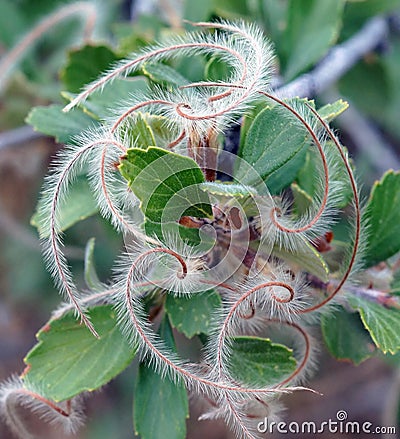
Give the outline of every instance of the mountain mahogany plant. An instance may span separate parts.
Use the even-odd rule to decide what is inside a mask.
[[[3,384],[0,393],[2,415],[11,428],[19,437],[34,437],[19,416],[22,405],[73,432],[83,423],[79,394],[99,388],[120,373],[137,357],[140,362],[134,401],[135,430],[144,438],[185,438],[189,391],[203,401],[203,419],[223,418],[238,437],[260,437],[256,426],[265,419],[278,417],[282,395],[297,391],[311,391],[304,383],[315,362],[316,341],[310,333],[320,322],[328,348],[335,357],[360,362],[372,354],[376,346],[384,352],[394,352],[399,349],[398,335],[391,337],[390,322],[398,322],[398,302],[390,292],[394,269],[380,268],[380,291],[374,289],[377,269],[369,269],[359,278],[361,243],[369,239],[370,247],[364,251],[364,267],[370,267],[395,254],[398,249],[381,250],[370,236],[383,236],[382,214],[390,215],[390,204],[400,185],[398,174],[390,172],[374,188],[366,210],[371,232],[364,233],[358,189],[346,151],[328,123],[346,108],[342,100],[316,110],[314,102],[297,98],[281,99],[270,87],[275,62],[270,44],[254,25],[224,22],[194,24],[198,30],[143,49],[116,63],[77,95],[63,94],[70,101],[62,111],[54,106],[49,113],[32,113],[28,121],[35,126],[92,117],[92,126],[74,137],[60,151],[48,176],[34,221],[40,231],[47,265],[65,301],[38,334],[39,342],[25,358],[27,366],[22,376]],[[64,251],[62,231],[97,208],[124,238],[124,251],[116,263],[113,277],[106,284],[98,280],[93,263],[93,239],[87,245],[85,275],[88,288],[84,291],[76,285]],[[210,72],[223,72],[224,76],[191,83],[170,67],[178,56],[189,62],[199,56],[207,58]],[[173,338],[178,332],[202,346],[196,362],[181,356]],[[224,134],[240,123],[240,143],[235,154],[224,150]],[[137,88],[139,74],[148,77],[146,87]]]

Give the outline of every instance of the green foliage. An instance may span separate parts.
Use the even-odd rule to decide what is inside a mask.
[[[152,221],[166,223],[178,220],[183,216],[190,215],[201,217],[208,217],[212,215],[211,207],[207,196],[198,186],[204,182],[204,177],[198,165],[191,159],[163,149],[154,147],[150,147],[145,150],[135,148],[129,149],[120,166],[121,173],[128,181],[129,185],[135,194],[141,201],[141,209],[146,217]]]
[[[97,213],[98,211],[97,203],[95,201],[87,180],[84,176],[78,176],[78,177],[70,189],[68,200],[61,201],[59,205],[59,214],[58,223],[60,231],[65,231],[66,230],[78,222],[83,220]],[[39,201],[35,213],[31,219],[31,224],[37,228],[41,237],[48,237],[50,234],[49,222],[45,221],[49,213],[48,210],[43,208],[45,203],[43,196]]]
[[[265,102],[257,105],[249,115],[245,117],[242,127],[241,133],[239,155],[251,164],[264,179],[271,193],[278,194],[292,182],[298,175],[302,175],[311,182],[315,189],[311,190],[309,185],[304,186],[298,182],[301,187],[312,198],[314,197],[316,182],[314,177],[318,168],[318,155],[313,152],[307,152],[309,135],[305,128],[299,125],[294,115],[276,106],[265,106]],[[334,119],[347,109],[348,104],[341,99],[333,103],[325,105],[318,110],[319,115],[328,122]],[[305,106],[306,103],[314,107],[314,102],[301,99],[292,99],[287,102],[294,106]],[[253,184],[242,173],[238,167],[235,177],[248,184]],[[342,165],[337,172],[342,173],[337,178],[341,181],[346,181],[346,175]],[[351,197],[351,188],[347,187],[344,197],[344,206]],[[340,164],[340,160],[335,148],[331,147],[333,158]],[[280,147],[285,141],[285,148]]]
[[[374,348],[371,338],[366,331],[363,326],[358,313],[350,313],[341,307],[332,314],[327,314],[322,316],[321,324],[322,332],[326,346],[334,358],[343,361],[350,361],[357,365],[369,358],[374,354]]]
[[[340,183],[341,187],[340,192],[337,196],[336,205],[339,208],[343,208],[351,202],[353,195],[352,189],[347,175],[347,171],[342,162],[341,156],[332,142],[327,142],[325,146],[325,152],[328,159],[336,165],[330,176],[332,182]],[[299,187],[299,190],[304,192],[304,196],[314,200],[318,194],[318,190],[320,187],[320,180],[316,176],[316,171],[321,167],[321,160],[320,156],[311,150],[307,152],[304,165],[299,171],[296,177],[296,181]],[[344,154],[347,154],[347,150],[343,148]]]
[[[112,101],[123,103],[130,94],[131,93],[140,93],[147,89],[148,84],[146,80],[140,77],[129,79],[115,79],[112,83],[105,86],[103,90],[93,93],[88,100],[80,105],[80,107],[83,111],[96,120],[105,119],[109,114],[109,106]],[[68,92],[63,92],[62,95],[68,101],[72,100],[75,95]]]
[[[308,68],[326,54],[330,46],[333,45],[338,38],[340,30],[342,13],[345,1],[341,0],[290,0],[288,7],[288,15],[285,34],[283,35],[282,47],[287,49],[281,55],[281,61],[283,61],[283,71],[286,80],[290,80],[303,71]]]
[[[374,55],[366,59],[361,61],[355,66],[340,80],[339,85],[340,92],[344,94],[362,112],[372,118],[398,140],[400,137],[400,132],[397,115],[399,111],[399,90],[398,85],[400,76],[399,72],[400,56],[400,45],[399,41],[395,40],[391,43],[390,49],[384,56],[380,55]],[[368,93],[364,92],[368,89]]]
[[[227,63],[223,62],[220,58],[215,56],[215,57],[210,58],[206,65],[204,75],[207,79],[211,81],[215,80],[216,81],[221,80],[221,78],[228,78],[231,71]]]
[[[275,193],[286,186],[290,184],[294,177],[290,170],[294,168],[294,174],[296,174],[303,163],[298,157],[304,157],[306,142],[307,142],[307,133],[304,128],[297,125],[295,117],[292,114],[282,115],[282,109],[277,106],[266,106],[255,118],[248,130],[243,147],[240,151],[240,157],[245,159],[258,173],[265,181],[270,190]],[[280,171],[284,165],[289,165],[280,175],[282,178],[279,183],[279,188],[276,183],[272,190],[270,186],[268,178],[272,176],[274,172]],[[243,167],[238,167],[235,171],[234,177],[244,184],[253,185],[254,181],[248,181],[248,177],[243,174],[245,171]],[[286,148],[281,148],[284,141]]]
[[[184,0],[183,16],[186,20],[194,22],[207,21],[210,17],[212,13],[214,4],[215,4],[215,0],[204,0],[200,2],[196,0]]]
[[[396,270],[393,276],[393,279],[390,286],[391,286],[391,293],[396,295],[399,296],[400,294],[400,270]]]
[[[96,46],[90,45],[86,45],[80,48],[72,50],[69,52],[66,66],[60,71],[60,77],[64,85],[69,92],[79,92],[84,86],[97,78],[100,71],[105,71],[114,63],[118,60],[117,56],[108,46],[102,45]]]
[[[83,130],[96,125],[95,121],[89,116],[83,113],[79,108],[68,113],[63,113],[62,110],[63,106],[54,104],[46,107],[37,107],[33,108],[26,118],[26,122],[34,127],[35,130],[54,137],[58,143],[74,143],[74,137],[81,133]]]
[[[324,282],[328,282],[329,278],[329,269],[321,254],[310,244],[306,241],[300,238],[297,243],[296,248],[291,251],[278,246],[274,247],[274,252],[278,258],[279,257],[289,262],[295,268],[300,267],[320,279]]]
[[[85,248],[84,271],[85,282],[89,289],[94,290],[97,288],[101,287],[101,283],[98,277],[94,261],[95,237],[88,240]]]
[[[367,207],[367,222],[369,227],[368,236],[368,244],[364,258],[364,263],[366,267],[374,265],[389,258],[395,254],[400,250],[400,236],[398,232],[398,226],[400,223],[400,173],[392,171],[388,171],[379,182],[376,182],[371,192]]]
[[[188,399],[185,387],[182,383],[175,383],[168,376],[162,377],[151,368],[144,363],[140,363],[139,370],[135,388],[134,409],[134,422],[135,432],[140,435],[142,439],[160,439],[165,438],[184,439],[186,436],[186,418],[188,418]],[[159,334],[169,348],[175,351],[175,344],[171,327],[167,319],[165,317],[161,324]]]
[[[18,37],[23,31],[26,25],[26,19],[20,12],[16,4],[7,0],[0,0],[0,8],[2,12],[0,15],[0,40],[8,47],[15,43]]]
[[[181,134],[169,121],[167,112],[158,115],[136,112],[119,125],[118,133],[130,146],[120,163],[119,170],[129,188],[139,200],[144,233],[164,240],[165,236],[182,238],[184,242],[210,249],[219,242],[202,230],[182,226],[179,222],[186,215],[212,226],[221,235],[227,232],[213,216],[212,203],[227,209],[231,204],[240,205],[254,228],[248,256],[258,245],[255,197],[260,196],[252,186],[257,183],[244,167],[234,166],[234,182],[206,182],[200,166],[191,158],[167,149],[168,140]],[[286,83],[314,67],[340,38],[353,34],[371,15],[393,11],[398,5],[395,0],[371,0],[348,2],[337,0],[240,1],[216,0],[198,1],[186,0],[174,17],[200,21],[219,16],[224,18],[241,17],[261,24],[275,42],[280,73]],[[38,343],[26,356],[25,382],[43,391],[43,396],[59,401],[99,388],[124,370],[135,357],[136,349],[129,346],[118,328],[114,309],[109,305],[92,307],[88,313],[101,338],[95,339],[86,328],[78,323],[70,312],[49,322],[38,334]],[[239,156],[257,171],[273,196],[281,197],[282,191],[294,203],[289,210],[296,220],[305,215],[321,196],[320,156],[311,145],[310,134],[288,110],[264,101],[255,101],[241,121]],[[166,62],[147,63],[126,79],[117,78],[92,94],[74,110],[64,114],[61,104],[33,108],[26,120],[36,130],[52,136],[60,143],[75,143],[74,137],[89,127],[100,128],[110,116],[110,106],[121,105],[131,95],[139,95],[144,91],[162,89],[171,92],[193,80],[228,81],[232,67],[217,53],[177,60],[172,57]],[[359,364],[376,353],[376,349],[393,354],[400,351],[399,270],[387,284],[387,301],[348,291],[342,308],[321,317],[322,334],[329,351],[336,359]],[[400,138],[398,121],[399,103],[400,43],[394,41],[387,52],[366,57],[339,82],[339,90],[394,138]],[[135,387],[134,410],[134,429],[144,439],[180,439],[185,437],[188,402],[184,384],[155,372],[153,363],[145,358],[140,365]],[[133,27],[124,23],[115,26],[115,50],[108,45],[93,43],[70,50],[60,74],[64,99],[71,101],[79,90],[120,59],[171,32],[164,21],[152,16],[141,16]],[[288,245],[278,241],[264,243],[267,262],[283,264],[286,276],[302,274],[315,299],[329,293],[340,274],[338,269],[349,249],[349,242],[331,242],[332,250],[316,249],[319,236],[295,235]],[[242,385],[271,386],[288,378],[299,367],[291,349],[265,338],[231,335],[230,373]],[[198,335],[202,341],[210,334],[216,310],[224,311],[225,294],[216,289],[185,296],[156,292],[147,296],[148,305],[159,305],[164,314],[159,331],[160,338],[173,353],[176,349],[171,326],[188,338]],[[400,251],[398,227],[400,220],[400,173],[389,170],[373,187],[366,211],[368,230],[364,263],[367,268],[393,257]],[[59,206],[60,232],[99,211],[85,176],[79,176]],[[0,38],[9,48],[24,30],[33,19],[22,15],[13,4],[0,0]],[[343,209],[351,202],[353,195],[345,167],[335,145],[328,141],[325,152],[329,163],[335,165],[330,178],[340,184],[340,193],[335,208]],[[93,237],[86,245],[84,278],[90,290],[103,288],[94,265],[94,241]],[[347,101],[339,100],[318,109],[320,116],[329,123],[348,107]],[[15,78],[14,85],[35,83],[36,61],[28,58],[24,65],[25,75]],[[32,221],[42,238],[50,235],[38,213],[44,205],[41,198]],[[286,102],[296,107],[315,106],[313,101],[295,98]],[[342,231],[347,222],[345,217],[336,228]],[[242,243],[239,235],[233,245]],[[314,324],[305,320],[305,328]],[[356,312],[348,313],[349,304]]]
[[[394,13],[399,7],[398,0],[364,0],[360,1],[356,0],[354,1],[347,1],[345,7],[344,16],[343,14],[344,27],[343,31],[344,37],[348,38],[352,34],[358,30],[366,21],[376,15]]]
[[[318,109],[319,114],[325,121],[329,122],[333,120],[337,117],[341,115],[349,106],[348,102],[345,101],[341,99],[338,100],[332,103],[327,104]]]
[[[312,197],[303,189],[296,183],[292,183],[290,188],[292,192],[293,196],[294,209],[299,216],[306,213],[312,204]],[[307,153],[306,160],[311,156]],[[306,167],[304,165],[303,169]],[[306,163],[307,165],[307,160]]]
[[[239,184],[232,183],[230,182],[226,183],[214,182],[204,182],[201,186],[201,188],[210,194],[223,197],[239,199],[248,199],[249,197],[257,195],[257,192],[253,188]]]
[[[134,122],[129,122],[120,130],[124,133],[124,137],[129,139],[131,144],[138,148],[145,149],[149,146],[156,146],[156,142],[153,130],[149,123],[146,121],[146,116],[141,113],[138,113]]]
[[[270,339],[256,337],[244,336],[233,338],[229,367],[233,377],[243,383],[254,386],[264,386],[282,381],[290,375],[296,368],[296,361],[292,355],[292,350],[283,345],[272,343]]]
[[[231,19],[249,16],[250,12],[246,1],[238,0],[213,0],[214,7],[214,11],[217,15],[225,17]]]
[[[160,84],[168,84],[180,87],[189,83],[187,79],[182,76],[181,74],[171,67],[165,64],[158,63],[158,64],[151,63],[147,63],[142,69],[143,73],[150,79],[154,82]]]
[[[388,308],[383,306],[379,303],[363,298],[355,296],[349,297],[349,302],[353,308],[358,310],[365,328],[369,331],[371,337],[378,348],[384,353],[390,352],[389,353],[394,354],[400,350],[400,309],[392,307]]]
[[[25,382],[39,388],[44,397],[57,401],[67,400],[84,391],[93,391],[107,383],[124,370],[132,361],[136,352],[122,335],[116,322],[116,311],[110,306],[98,306],[91,309],[89,314],[93,324],[101,337],[96,340],[88,329],[77,321],[72,312],[67,313],[62,317],[52,320],[40,330],[37,336],[39,342],[27,355],[24,360],[28,367],[24,377]]]
[[[199,334],[209,334],[212,322],[212,315],[221,304],[221,298],[214,290],[197,293],[187,297],[180,297],[167,295],[165,305],[165,309],[169,317],[172,326],[189,338]]]

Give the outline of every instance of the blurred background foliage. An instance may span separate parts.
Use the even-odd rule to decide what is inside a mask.
[[[73,16],[61,22],[35,41],[12,67],[8,76],[0,77],[0,381],[23,367],[22,357],[35,342],[34,335],[60,301],[42,262],[36,229],[30,224],[42,182],[52,157],[61,145],[25,126],[25,118],[40,126],[40,114],[28,114],[33,106],[65,103],[69,93],[74,93],[110,64],[147,44],[171,34],[193,29],[187,21],[205,21],[219,19],[241,19],[258,23],[275,45],[278,69],[272,81],[275,88],[288,83],[321,63],[332,47],[358,34],[372,17],[383,17],[388,24],[385,36],[377,39],[375,50],[370,51],[332,86],[313,98],[321,105],[339,98],[349,101],[351,107],[335,122],[344,143],[349,148],[366,190],[388,168],[400,168],[400,0],[155,0],[139,1],[97,0],[94,4],[97,11],[95,29],[90,41],[84,38],[82,20]],[[320,358],[320,371],[311,386],[324,394],[323,398],[306,394],[288,398],[290,420],[323,420],[334,417],[337,410],[346,409],[354,420],[372,420],[377,424],[393,422],[400,380],[397,372],[377,358],[358,366],[334,362],[324,351]],[[102,392],[88,400],[88,425],[78,435],[81,439],[132,438],[131,406],[135,369],[134,365]],[[96,265],[101,279],[108,278],[114,257],[122,245],[121,240],[107,223],[97,216],[92,216],[68,229],[66,244],[73,269],[83,285],[84,244],[90,237],[96,236]],[[72,2],[57,0],[0,0],[0,64],[24,36],[56,9]],[[220,77],[226,67],[216,59],[196,58],[173,60],[169,63],[180,75],[191,80]],[[193,404],[187,437],[227,438],[231,436],[221,424],[194,424],[198,408]],[[57,120],[46,132],[62,142],[70,140],[63,137],[63,124],[76,124],[77,132],[96,121],[97,115],[90,111],[76,119]],[[140,74],[161,82],[178,81],[180,77],[167,69],[149,70]],[[0,437],[7,438],[9,433],[0,426]],[[106,108],[107,95],[96,108]],[[137,87],[142,87],[145,80],[138,78]],[[235,142],[235,131],[227,136]]]

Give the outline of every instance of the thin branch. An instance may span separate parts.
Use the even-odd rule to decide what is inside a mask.
[[[377,127],[369,120],[360,113],[355,106],[350,105],[348,109],[336,120],[336,124],[340,129],[348,134],[358,151],[366,156],[370,165],[376,172],[375,179],[379,178],[388,168],[396,169],[400,169],[400,160],[397,153],[393,150],[393,146],[386,140]],[[329,92],[323,95],[323,101],[332,102],[339,98],[334,92]]]
[[[317,95],[328,88],[344,75],[353,65],[365,55],[375,49],[381,41],[385,40],[389,32],[389,23],[387,18],[380,16],[376,16],[368,21],[359,32],[345,42],[332,48],[327,55],[313,71],[302,75],[288,84],[283,86],[277,90],[280,97],[308,97]]]
[[[5,235],[13,238],[27,248],[39,253],[42,251],[39,240],[36,234],[30,232],[28,228],[21,224],[13,218],[6,214],[4,208],[0,212],[0,233],[4,232]],[[73,246],[67,246],[64,252],[67,257],[71,259],[80,260],[84,260],[84,250],[81,248]]]
[[[42,133],[34,131],[32,127],[27,125],[21,127],[10,130],[0,133],[0,152],[11,147],[24,146],[28,143],[40,138],[47,137]]]
[[[94,4],[82,1],[67,5],[60,8],[47,16],[22,38],[0,61],[0,91],[5,88],[7,82],[12,70],[25,54],[28,49],[40,38],[47,32],[61,22],[72,16],[84,17],[85,22],[84,33],[84,39],[87,41],[92,34],[98,13]]]
[[[164,13],[170,24],[173,29],[178,30],[182,29],[182,20],[176,10],[176,6],[177,5],[171,4],[170,0],[159,0],[159,5],[160,7]]]
[[[362,285],[353,285],[347,284],[342,287],[343,291],[355,296],[381,305],[390,308],[400,309],[400,302],[397,296],[393,295],[389,292],[378,290],[373,288],[369,288]],[[332,280],[327,283],[323,283],[320,279],[308,274],[307,279],[311,286],[323,291],[325,293],[329,293],[332,289],[336,289],[339,283],[338,280]]]
[[[367,53],[375,49],[381,41],[385,39],[389,31],[389,19],[377,16],[369,20],[361,30],[347,41],[332,48],[328,55],[314,70],[299,77],[288,84],[276,89],[280,97],[291,97],[295,96],[304,97],[309,97],[320,93],[327,89],[352,67],[355,63]],[[17,145],[21,142],[28,141],[43,136],[39,133],[35,133],[30,127],[22,127],[4,133],[0,133],[0,151],[5,148]]]
[[[394,426],[398,425],[398,412],[400,401],[399,403],[400,387],[400,370],[396,368],[393,373],[393,377],[391,381],[391,387],[388,394],[382,417],[382,425],[387,426]],[[388,433],[382,435],[383,439],[391,439],[393,436]]]

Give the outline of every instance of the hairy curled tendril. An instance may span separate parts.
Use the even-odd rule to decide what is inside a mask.
[[[103,130],[83,133],[77,140],[77,145],[64,148],[58,156],[44,191],[47,202],[42,213],[47,222],[43,227],[50,232],[43,239],[48,266],[60,290],[71,303],[58,311],[57,316],[72,307],[96,337],[96,330],[85,313],[88,306],[106,301],[115,303],[121,327],[132,344],[139,347],[142,355],[157,371],[185,384],[189,390],[204,396],[211,408],[202,418],[224,418],[240,437],[257,438],[257,419],[274,415],[279,395],[306,388],[300,386],[312,362],[314,344],[304,316],[319,311],[334,300],[354,268],[359,247],[361,228],[360,205],[357,187],[347,156],[335,135],[327,124],[310,105],[279,99],[269,87],[273,61],[272,49],[258,29],[242,22],[194,23],[201,30],[146,49],[117,64],[100,78],[89,85],[64,108],[68,111],[84,102],[95,91],[104,87],[112,80],[139,70],[146,63],[199,54],[220,56],[231,68],[231,75],[218,82],[196,82],[173,90],[153,89],[149,95],[131,96],[125,104],[116,103],[108,120],[104,121]],[[320,159],[319,181],[320,190],[308,211],[301,217],[294,216],[284,199],[270,196],[261,178],[254,197],[260,213],[251,226],[261,245],[256,251],[249,244],[250,222],[242,212],[237,228],[222,206],[214,205],[214,224],[217,217],[225,218],[225,226],[231,233],[217,235],[214,247],[202,253],[168,233],[163,241],[146,235],[132,213],[139,208],[139,201],[129,189],[126,182],[113,166],[134,143],[125,135],[123,127],[128,123],[134,124],[139,110],[165,117],[171,136],[164,146],[196,160],[208,181],[213,181],[219,168],[218,158],[222,153],[215,140],[217,134],[223,132],[259,98],[275,106],[291,124],[297,124],[308,136],[310,147],[315,148]],[[64,254],[60,226],[60,204],[68,195],[68,188],[82,169],[88,169],[89,180],[101,212],[126,239],[126,252],[119,260],[111,286],[84,296],[79,294]],[[291,251],[325,233],[335,221],[337,196],[341,189],[334,177],[336,165],[327,146],[328,142],[334,145],[346,171],[353,194],[354,231],[351,251],[344,263],[340,280],[328,296],[320,298],[306,281],[304,273],[296,272],[282,259],[274,255],[274,245]],[[222,305],[212,317],[212,332],[206,344],[202,362],[197,365],[183,360],[170,350],[157,334],[145,309],[143,299],[155,288],[172,295],[190,295],[213,288],[222,297]],[[276,324],[294,333],[298,344],[296,370],[280,382],[266,386],[252,386],[237,381],[229,369],[233,336],[263,333]]]

